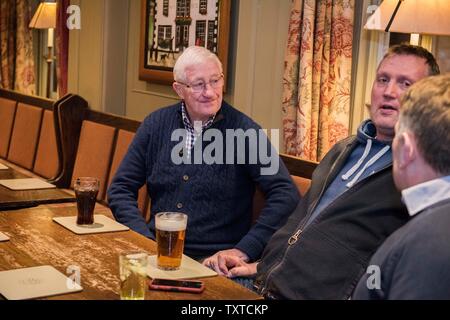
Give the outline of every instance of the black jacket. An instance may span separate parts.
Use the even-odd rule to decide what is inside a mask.
[[[394,184],[390,165],[369,177],[357,183],[334,201],[304,230],[302,228],[324,191],[338,174],[357,143],[354,136],[346,139],[335,145],[321,162],[314,172],[310,189],[283,227],[274,234],[266,247],[258,267],[258,271],[255,283],[259,288],[259,293],[267,297],[286,299],[346,299],[350,297],[354,288],[365,271],[371,256],[386,237],[405,223],[408,219],[408,213],[401,201],[401,196]]]

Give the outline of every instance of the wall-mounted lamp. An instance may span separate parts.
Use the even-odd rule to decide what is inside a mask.
[[[368,19],[364,28],[370,30],[378,30],[388,32],[411,33],[411,43],[418,44],[418,34],[439,35],[450,35],[450,0],[384,0],[374,13]]]
[[[46,60],[48,66],[47,73],[47,97],[50,98],[51,94],[51,70],[52,63],[54,59],[53,52],[54,33],[54,29],[56,26],[56,3],[52,2],[42,2],[37,9],[29,25],[30,28],[43,29],[48,29],[48,34],[47,43],[48,51],[47,56],[43,56]]]

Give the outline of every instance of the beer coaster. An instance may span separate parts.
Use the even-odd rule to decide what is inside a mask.
[[[39,267],[24,268],[5,271],[0,271],[0,292],[7,300],[17,300],[32,299],[58,295],[63,294],[79,292],[83,290],[81,286],[67,277],[52,266],[37,266]]]
[[[10,239],[8,236],[1,232],[0,233],[0,242],[7,241]]]
[[[94,217],[94,223],[91,225],[76,225],[77,216],[61,217],[54,217],[53,220],[54,221],[76,234],[89,234],[110,232],[125,231],[129,230],[128,227],[106,216],[95,214]]]
[[[56,188],[56,186],[40,179],[34,178],[26,178],[22,179],[8,179],[0,180],[0,185],[2,185],[12,190],[30,190],[43,189]]]
[[[181,265],[179,270],[167,271],[158,269],[156,262],[156,255],[151,255],[148,259],[147,275],[151,278],[172,279],[189,279],[209,277],[217,276],[217,273],[213,270],[206,267],[200,263],[193,259],[183,254]]]
[[[8,167],[1,163],[0,164],[0,170],[7,170],[8,168]]]

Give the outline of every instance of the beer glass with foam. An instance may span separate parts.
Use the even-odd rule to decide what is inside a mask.
[[[92,177],[78,177],[75,182],[74,187],[77,203],[78,214],[77,217],[77,225],[92,225],[94,222],[94,210],[96,202],[96,198],[99,190],[99,179]]]
[[[155,217],[156,236],[157,248],[157,268],[164,270],[177,270],[180,268],[184,246],[185,235],[187,223],[187,215],[179,212],[159,212]]]

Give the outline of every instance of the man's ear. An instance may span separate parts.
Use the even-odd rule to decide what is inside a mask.
[[[176,82],[173,82],[172,86],[174,90],[178,95],[181,99],[184,99],[184,91],[182,87],[183,86]]]
[[[398,139],[398,156],[397,158],[399,168],[404,168],[410,164],[416,159],[417,155],[417,145],[414,136],[411,132],[406,131],[402,133]]]

